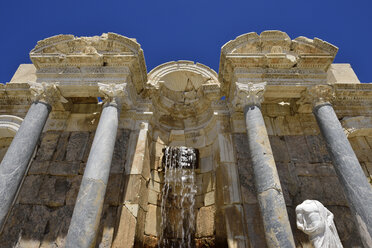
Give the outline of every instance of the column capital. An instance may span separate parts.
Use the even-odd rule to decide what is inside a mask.
[[[304,102],[308,102],[312,103],[313,107],[328,103],[331,103],[335,97],[335,95],[334,88],[330,85],[314,85],[316,86],[308,87],[306,91],[302,101]]]
[[[68,102],[61,94],[57,84],[53,83],[47,83],[43,82],[41,83],[33,82],[29,82],[32,99],[34,101],[43,102],[48,104],[52,106],[53,105],[57,103],[57,102],[66,103]]]
[[[120,110],[123,104],[127,106],[129,106],[131,103],[128,92],[127,85],[126,83],[120,84],[110,83],[112,84],[105,84],[100,83],[98,84],[99,90],[99,92],[103,94],[105,96],[104,97],[103,101],[105,106],[111,105],[116,106]]]
[[[235,86],[234,97],[232,101],[232,104],[234,108],[238,108],[241,110],[246,106],[260,106],[264,99],[263,95],[266,87],[266,82],[258,83],[243,83],[235,82]]]

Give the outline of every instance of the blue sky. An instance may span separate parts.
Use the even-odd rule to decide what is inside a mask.
[[[77,36],[86,36],[99,35],[105,32],[115,32],[131,38],[136,38],[143,48],[148,71],[165,62],[175,60],[191,60],[205,64],[218,72],[220,49],[223,44],[241,34],[253,31],[259,33],[263,31],[276,29],[287,32],[292,39],[299,36],[317,37],[340,47],[335,62],[340,63],[350,63],[361,82],[372,82],[371,64],[372,50],[371,46],[372,36],[372,1],[343,1],[316,0],[308,1],[295,0],[239,1],[176,0],[168,1],[157,0],[147,1],[134,0],[130,1],[120,0],[95,1],[77,0],[54,1],[28,0],[21,1],[3,0],[0,3],[0,21],[1,33],[0,46],[2,50],[0,64],[0,83],[9,82],[20,63],[31,63],[28,54],[37,41],[58,34],[73,34]]]

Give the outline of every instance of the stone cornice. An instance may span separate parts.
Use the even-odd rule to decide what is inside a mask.
[[[234,96],[231,102],[233,108],[238,111],[243,111],[244,106],[260,106],[264,99],[263,95],[265,91],[266,83],[267,82],[255,83],[256,84],[250,83],[240,83],[236,82],[235,87]]]
[[[333,61],[338,49],[338,48],[328,43],[317,38],[309,39],[305,37],[301,37],[291,40],[286,33],[279,31],[264,31],[259,35],[256,33],[249,33],[239,36],[234,40],[228,42],[222,47],[221,52],[219,75],[219,79],[222,85],[222,90],[225,94],[229,92],[230,84],[236,81],[234,78],[234,71],[238,69],[260,69],[268,72],[261,72],[262,76],[271,72],[268,70],[278,70],[285,74],[291,74],[295,76],[298,70],[305,70],[317,73],[325,72]],[[260,80],[270,81],[265,78]]]
[[[137,93],[141,92],[147,79],[147,73],[143,51],[135,39],[131,39],[114,33],[105,33],[100,36],[88,37],[75,37],[72,35],[58,35],[39,41],[35,48],[30,53],[31,60],[37,69],[37,76],[41,78],[45,78],[53,74],[57,71],[59,72],[59,78],[72,77],[82,78],[81,74],[91,77],[99,77],[106,71],[110,71],[115,74],[123,74],[121,67],[127,68],[131,75]]]

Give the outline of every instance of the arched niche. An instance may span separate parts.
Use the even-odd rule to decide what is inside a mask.
[[[19,117],[11,115],[0,115],[0,160],[1,162],[8,148],[11,143],[21,124],[23,120],[23,119]]]
[[[217,77],[217,73],[207,66],[189,61],[179,61],[175,62],[169,62],[161,65],[155,68],[149,73],[147,85],[150,90],[149,96],[151,97],[154,110],[154,120],[156,125],[168,131],[173,130],[196,130],[206,125],[208,121],[212,118],[213,114],[211,103],[220,97],[220,84]]]

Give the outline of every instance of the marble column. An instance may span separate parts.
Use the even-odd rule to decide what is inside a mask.
[[[67,236],[66,245],[67,248],[83,248],[94,247],[101,217],[108,180],[110,172],[111,164],[118,127],[119,111],[121,103],[120,97],[124,96],[125,85],[100,85],[99,89],[105,96],[105,101],[88,159],[80,187]]]
[[[0,165],[0,230],[1,230],[6,220],[8,214],[16,197],[17,191],[25,174],[42,132],[52,107],[51,106],[55,101],[60,99],[61,97],[57,88],[54,84],[48,84],[30,83],[30,91],[34,98],[34,100],[25,117],[20,127],[6,153]]]
[[[309,88],[308,93],[311,97],[313,101],[313,112],[315,116],[322,135],[325,140],[328,151],[331,157],[337,175],[344,192],[353,215],[363,243],[365,247],[372,247],[372,191],[371,186],[368,182],[360,164],[346,136],[334,110],[330,102],[334,94],[331,86],[324,85],[320,85]]]
[[[243,107],[244,111],[248,140],[249,150],[251,157],[258,202],[263,220],[266,241],[268,248],[281,247],[295,247],[293,236],[291,229],[282,189],[270,144],[260,105],[263,99],[263,95],[265,88],[265,83],[252,84],[236,83],[235,97],[233,101],[233,105]]]

